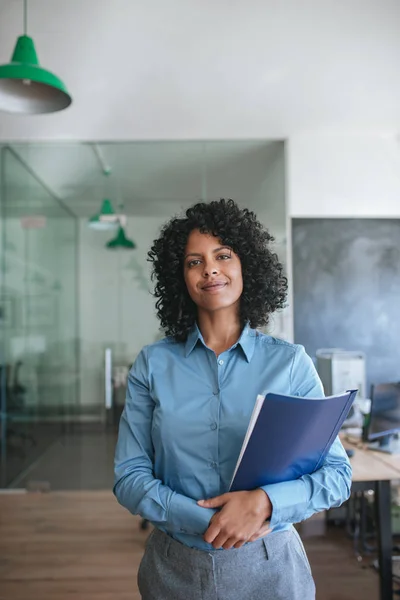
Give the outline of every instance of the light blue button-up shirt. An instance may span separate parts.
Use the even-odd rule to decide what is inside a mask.
[[[115,458],[115,479],[114,492],[119,502],[134,514],[138,514],[179,541],[189,546],[207,550],[214,549],[202,538],[216,509],[201,508],[195,501],[220,495],[228,490],[257,395],[268,392],[313,397],[323,397],[323,389],[312,361],[301,345],[295,345],[261,333],[246,326],[237,343],[217,357],[205,344],[199,329],[195,326],[184,343],[167,338],[146,347],[139,354],[129,374],[126,403],[121,419]],[[320,469],[297,480],[263,486],[272,503],[271,535],[309,517],[314,513],[340,504],[349,497],[351,482],[351,466],[341,443],[337,438]]]

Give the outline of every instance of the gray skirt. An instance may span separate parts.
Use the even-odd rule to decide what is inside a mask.
[[[143,600],[315,600],[315,587],[309,563],[301,539],[293,527],[287,531],[269,534],[262,539],[244,546],[238,549],[218,550],[208,552],[187,547],[159,530],[154,529],[147,541],[145,552],[138,571],[138,586]]]

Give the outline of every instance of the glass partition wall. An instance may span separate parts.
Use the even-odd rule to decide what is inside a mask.
[[[1,222],[1,237],[2,277],[0,315],[1,347],[1,487],[7,486],[34,461],[40,457],[61,434],[65,417],[76,411],[79,398],[79,361],[77,299],[77,279],[78,221],[71,211],[48,189],[17,151],[4,146],[1,150]]]
[[[16,144],[1,149],[1,198],[0,267],[1,295],[0,314],[1,418],[0,425],[1,477],[0,486],[25,487],[31,482],[47,482],[52,489],[95,489],[111,487],[113,455],[118,418],[124,403],[126,375],[141,348],[162,336],[155,312],[147,252],[163,223],[197,201],[230,198],[253,210],[276,238],[275,251],[286,264],[285,152],[283,142],[252,141]],[[116,235],[116,231],[94,229],[88,226],[90,219],[98,216],[104,199],[109,199],[116,213],[126,215],[123,224],[125,235],[136,247],[107,245]],[[291,338],[290,309],[274,316],[268,330],[277,337]],[[111,360],[106,370],[106,354]]]

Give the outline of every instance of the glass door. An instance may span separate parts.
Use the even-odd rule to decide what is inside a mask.
[[[1,151],[1,217],[1,296],[0,315],[1,347],[0,351],[1,383],[1,436],[0,440],[1,460],[1,487],[9,486],[58,439],[68,418],[79,409],[79,357],[77,303],[77,247],[78,223],[72,212],[42,183],[17,151],[5,146]]]

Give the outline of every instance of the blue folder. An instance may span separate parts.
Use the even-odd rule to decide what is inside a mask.
[[[230,491],[251,490],[264,485],[297,479],[306,474],[310,474],[320,467],[347,416],[358,390],[351,390],[342,394],[325,398],[307,398],[268,393],[265,398],[247,445],[230,487]]]

